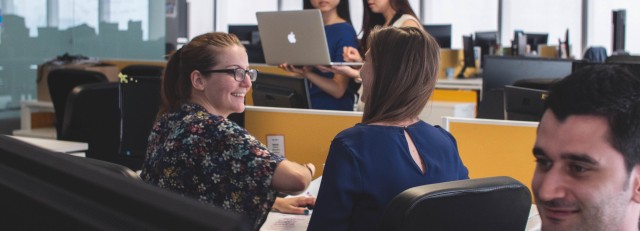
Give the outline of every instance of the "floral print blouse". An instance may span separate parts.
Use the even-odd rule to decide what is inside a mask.
[[[148,142],[147,155],[143,165],[141,177],[146,182],[219,207],[244,214],[254,222],[253,227],[257,231],[265,220],[278,192],[271,188],[271,181],[277,165],[284,159],[269,152],[266,147],[241,127],[223,117],[208,113],[202,106],[195,104],[183,104],[180,110],[163,114],[153,126]]]

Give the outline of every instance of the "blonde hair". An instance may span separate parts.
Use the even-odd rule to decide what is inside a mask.
[[[369,91],[366,96],[362,123],[386,122],[396,122],[417,117],[425,106],[434,89],[439,66],[439,47],[434,38],[421,29],[410,27],[389,27],[385,28],[375,28],[369,38],[369,49],[371,60],[367,60],[373,68],[373,76]]]
[[[162,103],[159,110],[158,115],[159,116],[167,112],[176,110],[183,104],[190,100],[192,87],[190,79],[190,74],[196,70],[203,70],[209,68],[218,64],[221,53],[219,49],[234,46],[244,47],[235,35],[219,32],[213,32],[200,35],[194,38],[188,43],[172,54],[167,64],[162,81],[161,91],[162,97]]]

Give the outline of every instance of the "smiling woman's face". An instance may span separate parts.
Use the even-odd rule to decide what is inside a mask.
[[[212,106],[215,111],[212,113],[226,117],[232,113],[239,113],[244,111],[244,101],[246,93],[248,92],[252,85],[249,77],[245,77],[243,81],[239,82],[235,80],[233,73],[210,73],[208,77],[202,78],[204,82],[204,95],[206,102]],[[220,62],[210,70],[231,69],[241,68],[245,70],[249,68],[248,57],[244,48],[239,46],[232,46],[217,51],[223,53],[219,55]]]

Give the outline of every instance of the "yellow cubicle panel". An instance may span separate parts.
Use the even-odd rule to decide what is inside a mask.
[[[457,102],[461,102],[476,103],[477,101],[477,91],[469,90],[462,90],[442,89],[435,89],[430,100],[435,101]]]
[[[504,120],[470,119],[454,118],[446,118],[443,123],[452,135],[456,138],[461,158],[468,169],[470,178],[476,178],[496,176],[509,176],[520,181],[531,189],[531,182],[535,167],[535,163],[532,153],[532,149],[535,141],[537,122],[508,121]]]
[[[249,132],[267,146],[266,135],[284,135],[285,157],[290,160],[300,163],[313,163],[317,170],[316,177],[322,176],[322,167],[325,162],[329,149],[331,141],[340,131],[353,126],[361,121],[362,113],[358,112],[350,112],[319,110],[258,107],[248,106],[245,111],[245,127]]]
[[[251,106],[255,105],[253,99],[252,92],[252,88],[250,88],[245,95],[245,105]]]

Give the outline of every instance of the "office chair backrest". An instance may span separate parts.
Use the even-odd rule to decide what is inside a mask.
[[[384,213],[381,230],[407,231],[412,230],[525,230],[532,201],[529,189],[521,183],[511,177],[492,177],[476,179],[455,181],[421,186],[408,189],[396,196],[389,204]]]
[[[91,167],[109,172],[114,173],[123,177],[139,181],[143,181],[142,180],[139,175],[130,169],[124,166],[117,164],[109,162],[91,158],[78,157],[72,155],[63,156],[66,158],[74,159],[74,161],[78,161]]]
[[[158,231],[171,230],[202,230],[239,231],[250,230],[250,223],[242,215],[198,201],[140,181],[132,180],[104,169],[96,168],[95,165],[84,163],[90,159],[72,158],[68,155],[51,151],[0,134],[0,196],[0,216],[2,220],[0,226],[4,230],[150,230]]]
[[[147,145],[147,141],[158,111],[161,100],[160,93],[160,84],[161,78],[157,77],[134,77],[134,81],[129,81],[129,83],[121,83],[119,88],[120,100],[119,102],[121,114],[120,129],[120,140],[119,157],[132,162],[131,164],[124,164],[135,170],[140,169],[146,153]]]
[[[66,102],[67,106],[59,139],[72,141],[85,142],[89,144],[89,149],[85,155],[89,158],[93,158],[111,162],[115,162],[115,158],[118,152],[120,127],[119,128],[120,116],[120,111],[118,103],[119,99],[118,90],[119,83],[111,82],[97,83],[80,85],[73,89]]]
[[[56,117],[56,124],[55,122],[58,137],[59,137],[62,129],[67,99],[69,94],[73,88],[79,85],[91,83],[106,82],[108,81],[106,76],[99,72],[84,70],[63,68],[65,69],[58,69],[51,71],[48,75],[47,82],[52,102],[53,103]]]
[[[121,73],[126,75],[130,77],[147,76],[152,76],[161,77],[163,73],[164,68],[163,66],[147,65],[128,65],[121,70]]]

